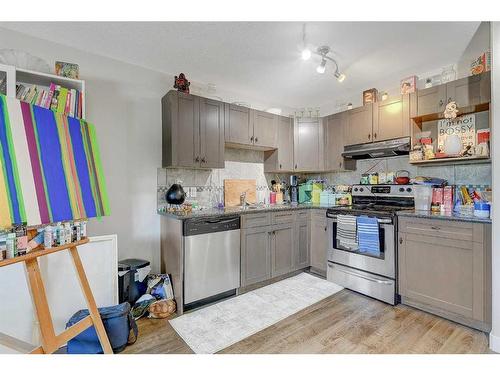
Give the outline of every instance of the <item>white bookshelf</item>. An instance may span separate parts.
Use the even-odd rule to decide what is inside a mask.
[[[86,119],[86,107],[85,103],[86,99],[85,86],[85,81],[81,80],[73,79],[45,73],[32,71],[13,66],[0,64],[0,81],[6,77],[6,91],[1,93],[10,97],[16,97],[16,84],[32,85],[36,85],[46,90],[48,90],[51,83],[57,84],[68,89],[75,89],[80,91],[83,95],[82,102],[82,118]]]

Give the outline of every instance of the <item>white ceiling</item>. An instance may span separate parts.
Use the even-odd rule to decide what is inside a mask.
[[[256,98],[263,103],[269,103],[291,107],[327,106],[339,99],[361,94],[364,89],[375,87],[382,89],[398,86],[400,78],[436,69],[447,64],[456,63],[477,29],[480,22],[307,22],[307,40],[313,47],[325,44],[331,46],[342,70],[348,77],[343,83],[338,83],[330,70],[322,76],[314,70],[319,61],[304,61],[299,58],[302,44],[302,22],[185,22],[129,23],[123,22],[85,23],[1,23],[7,28],[84,50],[171,74],[183,72],[193,81],[211,83],[230,91],[244,93],[246,97]]]

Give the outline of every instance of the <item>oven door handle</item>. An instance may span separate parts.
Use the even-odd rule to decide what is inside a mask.
[[[365,279],[369,281],[374,282],[381,284],[391,284],[394,282],[390,281],[382,280],[374,278],[352,272],[341,269],[336,268],[337,271],[343,272],[352,276],[359,277]],[[330,268],[334,268],[334,267],[331,263],[327,263]]]
[[[379,224],[391,224],[393,223],[392,220],[388,219],[377,219]],[[334,215],[332,216],[327,213],[326,216],[327,218],[334,219],[334,220],[332,221],[337,222],[336,217],[337,219],[337,215]],[[356,216],[358,215],[353,215]]]

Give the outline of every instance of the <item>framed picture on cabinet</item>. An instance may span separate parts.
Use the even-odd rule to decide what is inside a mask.
[[[417,77],[415,76],[411,76],[401,80],[400,86],[402,95],[403,95],[416,92],[416,85]]]
[[[377,98],[378,92],[376,88],[374,88],[367,90],[363,91],[363,105],[370,103],[373,103],[377,101]]]

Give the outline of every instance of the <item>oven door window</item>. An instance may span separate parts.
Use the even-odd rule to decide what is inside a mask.
[[[379,225],[379,241],[380,253],[379,254],[358,250],[360,249],[355,249],[355,250],[342,246],[337,238],[337,222],[332,222],[333,228],[332,229],[333,242],[335,249],[349,252],[358,254],[369,257],[384,259],[385,257],[386,246],[385,243],[386,236],[385,231],[383,225]]]

